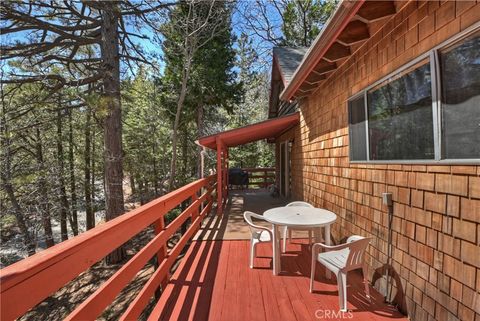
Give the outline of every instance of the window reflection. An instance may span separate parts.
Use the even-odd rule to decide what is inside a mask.
[[[478,32],[459,43],[439,52],[441,74],[442,92],[442,142],[443,158],[449,158],[463,159],[474,158],[480,158],[480,32]]]
[[[366,145],[366,121],[365,112],[364,97],[363,95],[349,102],[349,114],[350,132],[349,136],[350,138],[350,142],[351,160],[367,160]]]
[[[434,146],[430,65],[428,59],[418,64],[373,88],[367,93],[368,105],[369,138],[370,156],[371,160],[434,159]]]

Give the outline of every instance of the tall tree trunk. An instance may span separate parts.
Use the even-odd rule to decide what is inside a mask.
[[[20,205],[15,195],[13,187],[9,179],[8,180],[9,175],[5,175],[6,173],[2,171],[2,185],[11,203],[12,203],[14,215],[18,226],[23,237],[25,246],[26,247],[28,256],[34,255],[36,252],[36,246],[32,236],[29,231],[23,214],[24,213],[20,206]]]
[[[120,89],[119,40],[118,38],[119,10],[117,2],[103,2],[101,12],[102,20],[101,35],[102,37],[101,48],[102,59],[104,64],[103,79],[103,101],[106,105],[107,109],[107,115],[104,120],[105,169],[106,211],[106,220],[110,220],[124,213],[123,179],[122,158],[122,133],[121,112]],[[120,247],[108,255],[107,259],[107,263],[116,263],[124,259],[126,255],[124,247]]]
[[[172,135],[172,156],[170,169],[169,190],[170,191],[174,190],[176,172],[177,150],[178,132],[180,121],[182,111],[187,91],[187,86],[189,79],[190,73],[191,59],[187,52],[186,56],[185,63],[182,75],[182,82],[179,97],[177,101],[177,106],[175,118]],[[184,43],[189,43],[186,39]]]
[[[29,256],[35,254],[36,245],[31,234],[28,229],[24,215],[24,213],[15,195],[14,188],[11,182],[11,164],[12,158],[10,133],[9,133],[7,128],[3,98],[4,96],[2,91],[2,117],[0,125],[1,130],[0,135],[1,148],[0,150],[1,160],[0,164],[1,186],[5,191],[9,200],[11,203],[13,208],[13,212],[18,226],[22,235],[27,252]]]
[[[309,25],[307,22],[307,8],[304,9],[300,1],[299,3],[300,5],[302,10],[303,20],[302,22],[304,26],[303,27],[303,33],[304,31],[303,38],[303,45],[304,47],[308,47],[309,45],[308,35],[309,31]],[[307,3],[306,5],[308,5]]]
[[[47,247],[50,247],[54,245],[53,232],[52,233],[51,217],[49,200],[49,196],[47,188],[47,182],[45,177],[46,173],[43,154],[43,149],[40,130],[37,126],[36,131],[36,159],[38,167],[40,174],[38,181],[37,180],[40,199],[39,200],[39,206],[41,214],[41,219],[44,230],[45,236],[45,242]]]
[[[95,218],[96,207],[95,204],[95,178],[96,154],[96,145],[95,134],[96,136],[95,128],[93,125],[92,127],[91,135],[92,139],[92,143],[91,156],[92,154],[91,161],[91,193],[92,207],[93,217]],[[93,110],[92,112],[92,117],[93,115]]]
[[[67,220],[67,214],[69,210],[69,205],[65,187],[64,166],[63,138],[62,127],[62,115],[60,107],[60,97],[59,99],[59,104],[57,114],[57,156],[58,178],[58,186],[60,194],[60,218],[61,240],[64,241],[68,239]]]
[[[69,218],[72,231],[75,236],[78,235],[78,224],[77,205],[76,182],[75,174],[74,155],[73,130],[73,118],[72,113],[74,112],[70,109],[68,114],[69,120],[69,163],[70,181],[71,203],[71,209]]]
[[[91,121],[91,109],[89,108],[86,113],[85,134],[85,140],[84,161],[85,165],[84,170],[84,190],[85,198],[86,220],[86,230],[92,229],[95,225],[95,219],[92,204],[91,177],[91,132],[90,128],[92,124]]]
[[[185,128],[185,130],[182,136],[182,159],[183,163],[181,176],[182,180],[182,185],[186,183],[185,178],[189,175],[188,164],[189,157],[188,154],[188,131],[187,133],[188,128]]]
[[[136,194],[135,179],[133,174],[131,172],[129,176],[131,190],[131,194],[134,195]]]
[[[144,180],[145,179],[141,178],[138,181],[139,190],[140,196],[140,205],[144,205],[146,202],[145,197],[146,193],[145,189]]]

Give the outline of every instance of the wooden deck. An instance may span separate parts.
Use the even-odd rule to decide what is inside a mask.
[[[191,244],[178,269],[176,270],[149,319],[154,320],[204,320],[219,321],[270,320],[274,321],[283,320],[369,320],[374,321],[398,319],[407,320],[396,309],[383,303],[383,298],[372,288],[372,303],[368,302],[360,278],[360,274],[349,273],[348,304],[350,311],[343,314],[339,313],[338,291],[335,278],[327,281],[323,268],[319,267],[317,271],[314,294],[309,293],[310,252],[305,240],[299,239],[288,245],[287,253],[281,257],[282,273],[278,276],[272,275],[272,251],[271,244],[260,244],[254,270],[248,267],[249,240],[224,240],[220,237],[228,224],[228,216],[221,220],[210,219],[210,225],[203,228],[203,236],[207,239],[202,239],[202,234]],[[214,229],[224,229],[213,238],[208,236]],[[265,201],[270,203],[269,196],[265,194]],[[253,204],[247,201],[244,205]]]
[[[271,197],[269,193],[264,189],[246,189],[244,190],[236,190],[230,191],[228,199],[227,205],[224,211],[226,214],[219,218],[217,215],[213,214],[205,219],[200,230],[194,238],[194,240],[250,240],[250,230],[248,226],[244,221],[243,214],[246,210],[261,214],[268,209],[275,207],[284,206],[287,202],[285,199],[277,197]]]

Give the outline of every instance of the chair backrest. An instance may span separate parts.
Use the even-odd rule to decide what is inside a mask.
[[[290,206],[301,207],[308,207],[312,208],[315,207],[311,204],[306,202],[300,201],[295,201],[293,202],[292,202],[286,205],[286,207],[292,207]]]
[[[245,211],[244,214],[244,218],[248,225],[250,226],[254,226],[255,224],[253,222],[252,218],[252,214],[256,214],[254,213],[249,211]]]
[[[346,243],[350,243],[358,240],[365,239],[365,237],[358,235],[351,235],[353,236],[348,237],[346,241]]]
[[[356,235],[353,235],[346,240],[349,245],[349,254],[346,262],[345,269],[346,270],[354,269],[362,266],[366,249],[368,246],[371,239]]]
[[[263,217],[263,216],[257,214],[249,211],[245,211],[244,214],[244,218],[249,227],[252,232],[258,232],[258,230],[266,230],[267,228],[255,224],[252,219],[253,218],[266,221],[265,220]]]

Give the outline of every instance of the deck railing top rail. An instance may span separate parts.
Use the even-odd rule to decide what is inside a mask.
[[[155,228],[155,237],[131,258],[111,277],[69,315],[66,320],[76,320],[95,319],[104,311],[120,292],[153,257],[157,258],[158,267],[122,316],[121,319],[137,319],[158,288],[167,281],[169,272],[171,267],[186,244],[196,233],[204,216],[211,210],[213,203],[212,193],[215,189],[215,175],[191,183],[75,237],[0,270],[1,320],[13,320],[23,315],[30,309],[54,293],[87,269],[152,224]],[[191,219],[191,225],[171,250],[167,250],[166,243],[188,219]],[[186,200],[190,200],[189,206],[170,223],[166,227],[164,218],[166,214]]]

